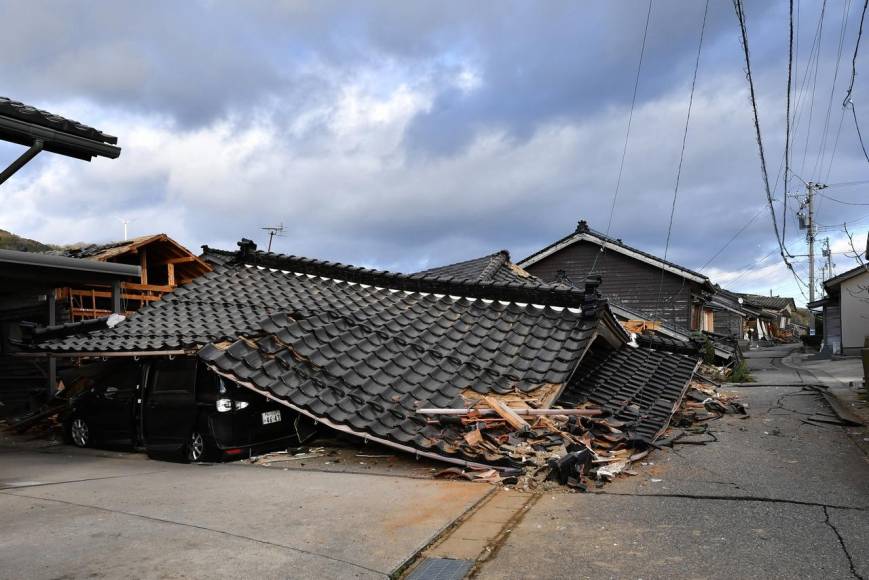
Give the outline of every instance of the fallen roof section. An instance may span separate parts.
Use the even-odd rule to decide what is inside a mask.
[[[698,357],[643,348],[626,348],[616,351],[593,349],[583,360],[576,376],[562,396],[560,401],[567,405],[574,405],[589,402],[599,405],[617,419],[625,423],[623,429],[629,433],[630,438],[651,444],[667,427],[673,414],[679,405],[699,363]]]

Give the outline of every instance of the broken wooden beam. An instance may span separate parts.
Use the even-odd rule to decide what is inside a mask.
[[[566,416],[601,416],[604,412],[600,409],[568,409],[546,408],[510,408],[510,410],[520,417],[549,416],[565,415]],[[489,416],[498,414],[494,409],[484,408],[454,408],[450,409],[436,408],[422,408],[417,410],[417,413],[427,415],[465,415],[475,413],[481,416]]]
[[[510,426],[519,431],[531,431],[531,425],[504,403],[492,397],[488,396],[483,398],[484,402],[507,422]]]

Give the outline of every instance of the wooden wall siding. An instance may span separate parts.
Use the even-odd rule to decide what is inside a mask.
[[[600,290],[603,296],[648,314],[655,312],[659,285],[661,281],[661,269],[610,250],[598,262],[597,270],[603,276]],[[564,270],[572,282],[582,289],[585,278],[589,273],[595,258],[599,253],[599,246],[586,242],[577,242],[525,268],[530,273],[546,281],[556,281],[558,270]],[[668,272],[664,272],[660,316],[664,321],[690,329],[691,293],[695,291],[696,284]]]
[[[720,310],[715,312],[714,317],[714,333],[742,338],[743,336],[742,322],[743,318],[727,310]]]

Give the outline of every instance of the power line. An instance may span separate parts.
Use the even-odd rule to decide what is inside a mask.
[[[819,68],[821,47],[823,38],[823,25],[827,0],[824,0],[819,18],[818,35],[818,41],[812,85],[811,97],[809,105],[809,113],[808,126],[806,132],[806,137],[801,164],[801,173],[805,173],[805,165],[808,147],[811,135],[811,130],[813,117],[813,113]]]
[[[834,202],[846,205],[859,206],[869,206],[869,203],[852,202],[844,201],[834,198],[826,194],[819,193],[819,195]]]
[[[632,124],[632,119],[635,107],[639,81],[642,68],[645,49],[652,7],[652,0],[649,0],[643,34],[639,59],[626,131],[624,146],[620,162],[615,190],[613,195],[606,233],[606,238],[609,238],[611,228],[617,199],[619,193]],[[605,239],[600,251],[595,257],[590,273],[594,273],[598,260],[606,250],[606,241]]]
[[[794,19],[793,21],[794,7],[793,0],[789,1],[789,39],[788,62],[786,107],[786,134],[784,158],[784,197],[782,217],[782,238],[786,237],[787,220],[786,217],[787,212],[788,190],[789,179],[788,179],[790,155],[790,133],[791,129],[790,122],[792,73],[793,61],[794,37]]]
[[[782,258],[786,265],[790,266],[785,255],[785,250],[780,234],[770,188],[761,132],[758,115],[756,99],[753,80],[751,71],[750,56],[743,4],[741,0],[733,0],[740,28],[743,49],[746,66],[746,75],[749,85],[755,130],[761,164],[762,175],[767,201],[771,216],[775,235]]]
[[[825,156],[829,131],[829,125],[835,91],[841,59],[843,53],[844,41],[851,4],[851,0],[847,0],[847,2],[843,2],[843,11],[842,22],[838,42],[837,55],[835,63],[834,72],[822,133],[820,146],[812,174],[820,179],[820,171],[823,166],[823,160]]]
[[[742,233],[764,212],[766,208],[765,206],[761,206],[761,207],[750,220],[739,229],[721,248],[698,269],[698,271],[702,271],[704,269],[716,258]]]
[[[852,59],[852,67],[850,83],[843,101],[843,107],[845,107],[849,101],[852,93],[856,75],[856,62],[863,31],[863,26],[866,13],[869,6],[869,0],[865,0],[861,16],[858,34]]]
[[[843,107],[848,107],[850,104],[854,122],[861,148],[865,158],[869,163],[869,154],[867,152],[859,125],[854,104],[851,97],[856,76],[856,62],[859,50],[860,43],[863,32],[863,28],[866,12],[869,5],[869,0],[864,0],[864,4],[861,17],[854,53],[852,59],[852,72],[848,90],[846,91],[846,95],[843,101]]]
[[[708,13],[709,0],[706,0],[701,27],[695,64],[689,98],[689,102],[683,134],[680,155],[674,187],[674,191],[669,220],[664,256],[664,260],[667,260],[680,182],[684,158],[696,84],[703,41]],[[657,318],[663,286],[664,272],[662,268],[655,311],[655,318]]]
[[[798,282],[805,285],[786,257],[784,242],[780,236],[769,181],[757,108],[757,103],[751,70],[750,55],[745,19],[744,7],[741,0],[732,0],[738,18],[746,66],[746,76],[748,80],[756,135],[761,163],[763,182],[772,220],[776,239],[783,262]],[[804,297],[805,293],[799,288]],[[824,7],[827,5],[825,0]]]

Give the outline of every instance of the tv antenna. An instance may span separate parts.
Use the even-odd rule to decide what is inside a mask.
[[[271,252],[272,241],[275,236],[280,237],[284,237],[283,233],[284,229],[282,222],[278,226],[274,227],[264,227],[260,229],[268,231],[269,239],[268,245],[267,252]]]
[[[128,225],[134,221],[136,220],[131,220],[124,218],[118,218],[121,223],[123,224],[124,240],[124,241],[128,241]]]

